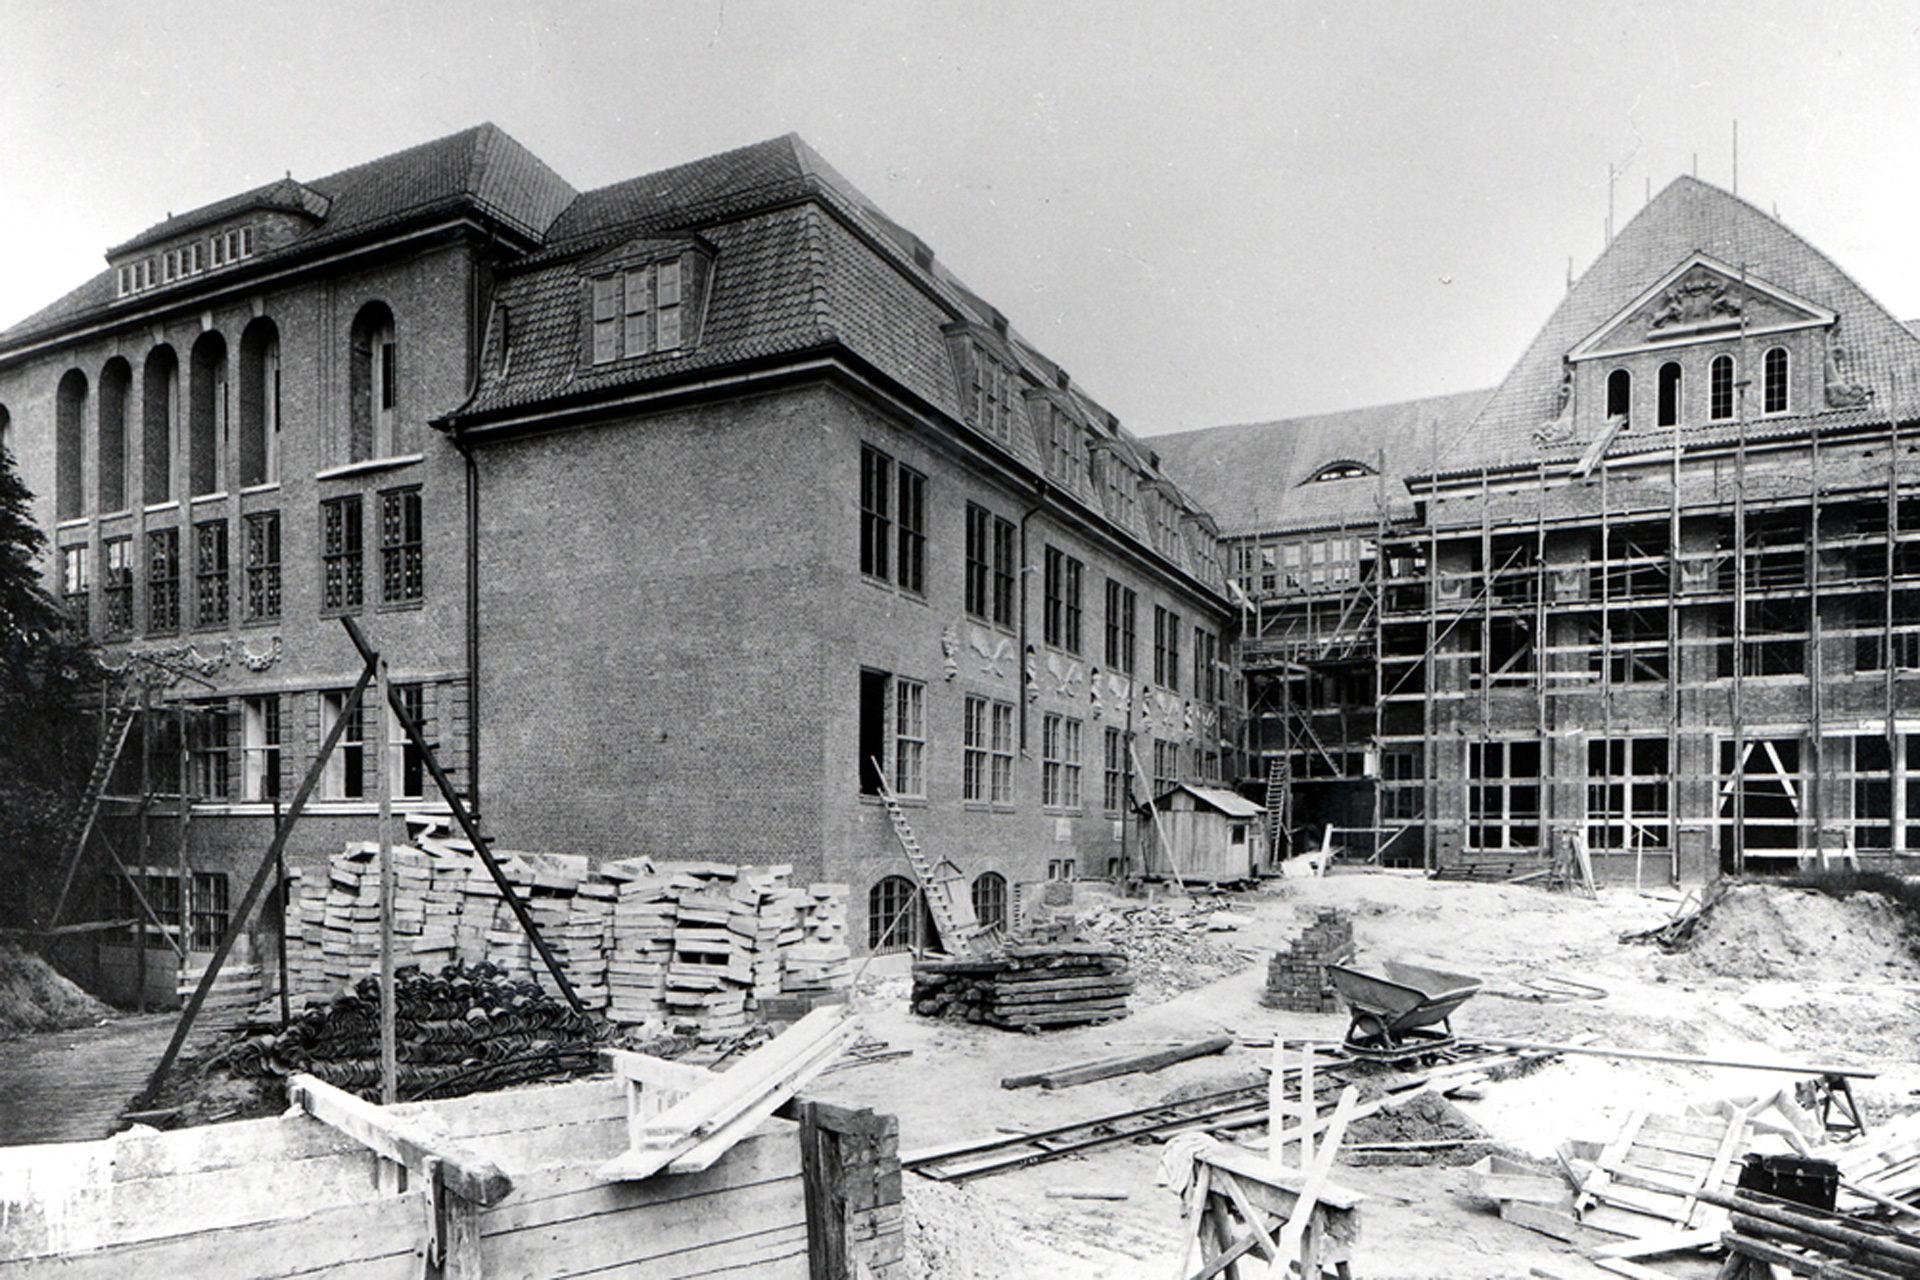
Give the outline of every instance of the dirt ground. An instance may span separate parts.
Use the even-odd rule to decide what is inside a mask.
[[[1752,1061],[1858,1065],[1881,1073],[1854,1090],[1869,1119],[1916,1106],[1920,979],[1899,915],[1877,898],[1845,901],[1775,889],[1747,891],[1717,910],[1687,955],[1617,940],[1670,919],[1680,899],[1609,888],[1595,901],[1529,887],[1442,882],[1389,872],[1281,882],[1236,899],[1223,935],[1258,963],[1106,1025],[1031,1036],[914,1017],[907,1009],[907,978],[868,969],[857,1000],[866,1034],[913,1054],[826,1075],[810,1091],[828,1099],[891,1111],[900,1117],[903,1150],[1055,1126],[1158,1103],[1169,1096],[1256,1080],[1271,1050],[1242,1048],[1161,1070],[1053,1092],[1001,1089],[1002,1076],[1214,1034],[1335,1040],[1346,1032],[1346,1015],[1298,1015],[1261,1006],[1266,958],[1326,905],[1351,911],[1362,959],[1406,959],[1480,977],[1487,985],[1453,1020],[1457,1033],[1565,1042],[1584,1035],[1603,1045]],[[907,1175],[911,1247],[920,1275],[950,1280],[1008,1276],[1166,1280],[1184,1243],[1175,1195],[1155,1182],[1159,1145],[1124,1145],[953,1186]],[[1461,1166],[1337,1166],[1335,1181],[1365,1196],[1358,1275],[1377,1280],[1485,1280],[1527,1276],[1536,1265],[1566,1276],[1605,1275],[1560,1242],[1504,1221],[1470,1196]],[[1632,1108],[1681,1111],[1691,1103],[1769,1094],[1803,1077],[1786,1073],[1567,1056],[1520,1077],[1483,1085],[1484,1098],[1456,1104],[1504,1150],[1544,1158],[1567,1138],[1609,1139]],[[1711,1262],[1661,1262],[1666,1274],[1712,1276]],[[1057,1199],[1063,1191],[1125,1192],[1125,1200]],[[1568,998],[1567,980],[1604,991],[1600,998]]]

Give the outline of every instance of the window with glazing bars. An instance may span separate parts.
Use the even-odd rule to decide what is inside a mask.
[[[1049,545],[1044,556],[1044,635],[1046,644],[1076,654],[1080,652],[1082,615],[1081,590],[1083,567],[1081,561]]]
[[[89,567],[91,547],[81,545],[62,548],[63,580],[63,597],[69,616],[78,627],[85,628],[88,624]]]
[[[193,873],[191,893],[191,947],[196,950],[211,950],[219,945],[228,927],[230,909],[228,876],[224,873]]]
[[[1104,766],[1103,811],[1111,815],[1117,815],[1123,810],[1125,797],[1126,761],[1125,740],[1121,730],[1113,727],[1107,727],[1104,731]]]
[[[149,530],[148,631],[155,632],[178,630],[180,624],[180,576],[179,531],[175,528]]]
[[[1109,668],[1130,675],[1135,671],[1137,592],[1112,579],[1108,579],[1106,587],[1105,660]]]
[[[1077,720],[1051,713],[1043,716],[1042,733],[1042,804],[1047,807],[1073,809],[1080,808],[1081,756],[1081,723]]]
[[[270,511],[249,514],[245,517],[246,555],[246,617],[248,621],[278,618],[282,612],[280,512]]]
[[[230,618],[230,600],[228,523],[223,519],[195,524],[195,624],[202,627],[224,626]]]
[[[1154,682],[1173,692],[1178,692],[1180,659],[1179,646],[1181,619],[1178,613],[1156,605],[1155,614],[1155,669]]]
[[[347,612],[360,608],[364,600],[363,506],[361,495],[353,494],[325,500],[321,503],[323,587],[322,609],[331,612]]]
[[[419,602],[424,596],[422,499],[418,486],[381,492],[381,550],[382,604]]]

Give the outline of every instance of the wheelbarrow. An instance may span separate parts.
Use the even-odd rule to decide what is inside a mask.
[[[1448,1048],[1455,1042],[1449,1020],[1454,1011],[1481,988],[1483,982],[1476,978],[1392,960],[1382,961],[1379,974],[1336,963],[1327,967],[1334,987],[1349,1007],[1351,1022],[1343,1047],[1349,1054],[1384,1062],[1395,1062]]]

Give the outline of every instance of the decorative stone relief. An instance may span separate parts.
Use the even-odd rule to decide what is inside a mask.
[[[956,678],[959,670],[958,653],[959,644],[957,632],[950,623],[943,631],[940,640],[944,671],[944,679],[950,682]]]
[[[161,675],[160,684],[170,686],[189,674],[208,677],[237,661],[249,671],[260,672],[269,669],[282,658],[284,650],[282,636],[272,635],[265,652],[255,653],[243,643],[237,645],[231,638],[222,638],[210,652],[203,653],[197,643],[129,649],[124,662],[118,668],[100,663],[102,670],[115,675],[124,675],[136,670]]]
[[[1666,292],[1654,306],[1647,329],[1651,333],[1676,325],[1693,326],[1725,319],[1738,319],[1742,313],[1742,299],[1732,293],[1729,283],[1707,273],[1691,273]]]
[[[1831,408],[1855,407],[1867,403],[1872,397],[1872,391],[1849,379],[1846,369],[1847,358],[1844,349],[1835,346],[1829,350],[1826,360],[1824,393],[1826,405]]]
[[[969,645],[981,659],[981,671],[997,679],[1004,678],[1003,664],[1013,656],[1013,642],[1005,636],[997,636],[978,626],[972,626],[969,630]]]
[[[1064,658],[1060,655],[1050,654],[1047,660],[1047,669],[1053,680],[1053,691],[1056,696],[1067,698],[1077,696],[1077,690],[1082,674],[1082,665],[1077,661]]]
[[[1040,691],[1037,664],[1034,646],[1028,645],[1025,653],[1024,670],[1026,698],[1031,702],[1037,701]]]
[[[1554,417],[1536,429],[1532,435],[1536,445],[1546,446],[1564,443],[1572,439],[1574,434],[1574,426],[1572,404],[1573,382],[1573,371],[1570,366],[1563,369],[1563,378],[1556,394]]]

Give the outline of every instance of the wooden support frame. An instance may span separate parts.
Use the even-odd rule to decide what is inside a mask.
[[[402,1117],[306,1074],[296,1074],[289,1079],[289,1101],[296,1108],[359,1142],[377,1154],[404,1166],[412,1176],[432,1180],[473,1206],[489,1207],[502,1202],[513,1189],[512,1180],[496,1164],[416,1120]]]

